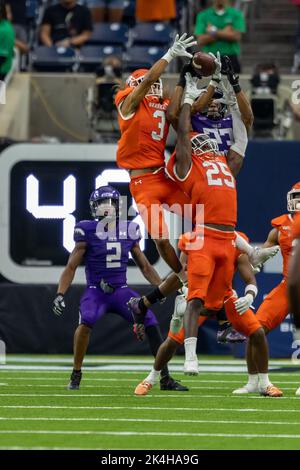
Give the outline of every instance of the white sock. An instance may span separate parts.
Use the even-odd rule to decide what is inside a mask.
[[[248,384],[255,387],[256,386],[257,386],[259,381],[259,377],[258,374],[249,374],[248,377]]]
[[[254,248],[242,237],[236,232],[235,231],[236,237],[235,242],[238,249],[249,256],[251,256],[253,252]]]
[[[197,359],[196,350],[197,342],[197,338],[195,337],[190,337],[184,340],[185,353],[185,356],[186,360],[193,360]]]
[[[146,377],[145,381],[153,385],[158,381],[160,375],[160,371],[157,371],[153,368],[148,376]]]
[[[266,389],[271,383],[269,379],[268,374],[259,373],[258,375],[259,377],[259,384],[262,389]]]

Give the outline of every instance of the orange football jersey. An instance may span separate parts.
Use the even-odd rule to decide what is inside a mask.
[[[273,219],[271,222],[272,226],[278,230],[278,239],[281,251],[283,258],[283,274],[286,278],[288,274],[288,266],[289,258],[292,252],[293,230],[294,221],[292,216],[289,214],[285,214]]]
[[[115,97],[115,101],[118,111],[118,119],[121,133],[121,137],[118,143],[117,158],[117,163],[119,167],[127,169],[138,169],[165,166],[165,161],[164,152],[169,128],[169,124],[166,119],[166,111],[170,101],[166,99],[161,103],[155,98],[144,98],[135,112],[130,116],[126,118],[122,115],[121,105],[124,100],[135,88],[129,87],[124,90],[120,90]]]
[[[167,171],[170,177],[175,180],[186,193],[190,197],[192,205],[200,204],[204,204],[204,223],[218,224],[222,225],[235,226],[237,219],[237,200],[235,179],[232,174],[227,164],[226,157],[222,155],[217,156],[211,159],[204,156],[200,156],[192,155],[192,164],[188,173],[184,179],[180,179],[176,174],[175,159],[175,151],[167,164]]]
[[[293,234],[293,238],[300,238],[300,213],[298,214],[296,214],[294,219]]]

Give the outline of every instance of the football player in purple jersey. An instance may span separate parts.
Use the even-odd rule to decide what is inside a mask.
[[[110,186],[104,186],[95,190],[92,194],[89,202],[93,220],[85,220],[76,224],[74,232],[75,247],[60,278],[56,296],[53,302],[53,310],[56,315],[61,315],[66,306],[64,297],[73,280],[77,268],[84,259],[87,286],[80,300],[80,310],[79,323],[74,336],[74,364],[68,388],[72,390],[78,390],[82,376],[81,369],[88,345],[92,329],[96,322],[107,313],[112,312],[116,313],[129,323],[136,323],[126,304],[132,296],[136,297],[137,293],[127,286],[126,275],[130,253],[147,281],[156,286],[160,284],[161,280],[159,276],[139,247],[139,241],[141,237],[139,227],[136,223],[119,219],[119,213],[120,193],[114,188]],[[145,332],[152,354],[155,356],[163,340],[157,320],[153,312],[148,309],[145,320]],[[161,390],[187,391],[188,389],[170,377],[167,367],[161,374]],[[136,329],[134,330],[139,340],[143,340],[143,333]]]

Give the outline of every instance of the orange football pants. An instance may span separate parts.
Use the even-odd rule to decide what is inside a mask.
[[[248,337],[252,335],[256,331],[262,327],[262,325],[257,317],[251,309],[249,309],[241,315],[237,312],[234,303],[237,299],[231,289],[231,291],[225,301],[224,304],[226,315],[228,320],[237,331],[243,334]]]
[[[223,306],[226,295],[231,288],[234,271],[234,263],[236,250],[235,245],[235,232],[225,232],[204,227],[204,232],[203,247],[198,250],[189,250],[188,255],[187,267],[189,292],[188,293],[188,301],[197,298],[202,300],[206,308],[210,310],[220,310]]]
[[[260,323],[264,326],[270,331],[272,330],[282,323],[289,312],[289,304],[287,292],[286,280],[284,279],[281,283],[270,292],[265,298],[258,310],[256,316]]]
[[[163,169],[155,174],[151,173],[131,178],[130,191],[136,203],[141,216],[145,224],[147,230],[153,239],[169,238],[167,225],[164,218],[162,205],[165,204],[170,208],[166,209],[183,217],[184,211],[190,209],[190,199],[177,185],[174,181],[169,178]],[[191,219],[191,215],[185,211],[185,217]]]

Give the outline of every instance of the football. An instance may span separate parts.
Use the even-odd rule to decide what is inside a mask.
[[[204,77],[212,76],[216,69],[216,65],[213,58],[210,55],[203,52],[198,52],[194,54],[192,62],[193,67],[196,72],[200,75]]]

